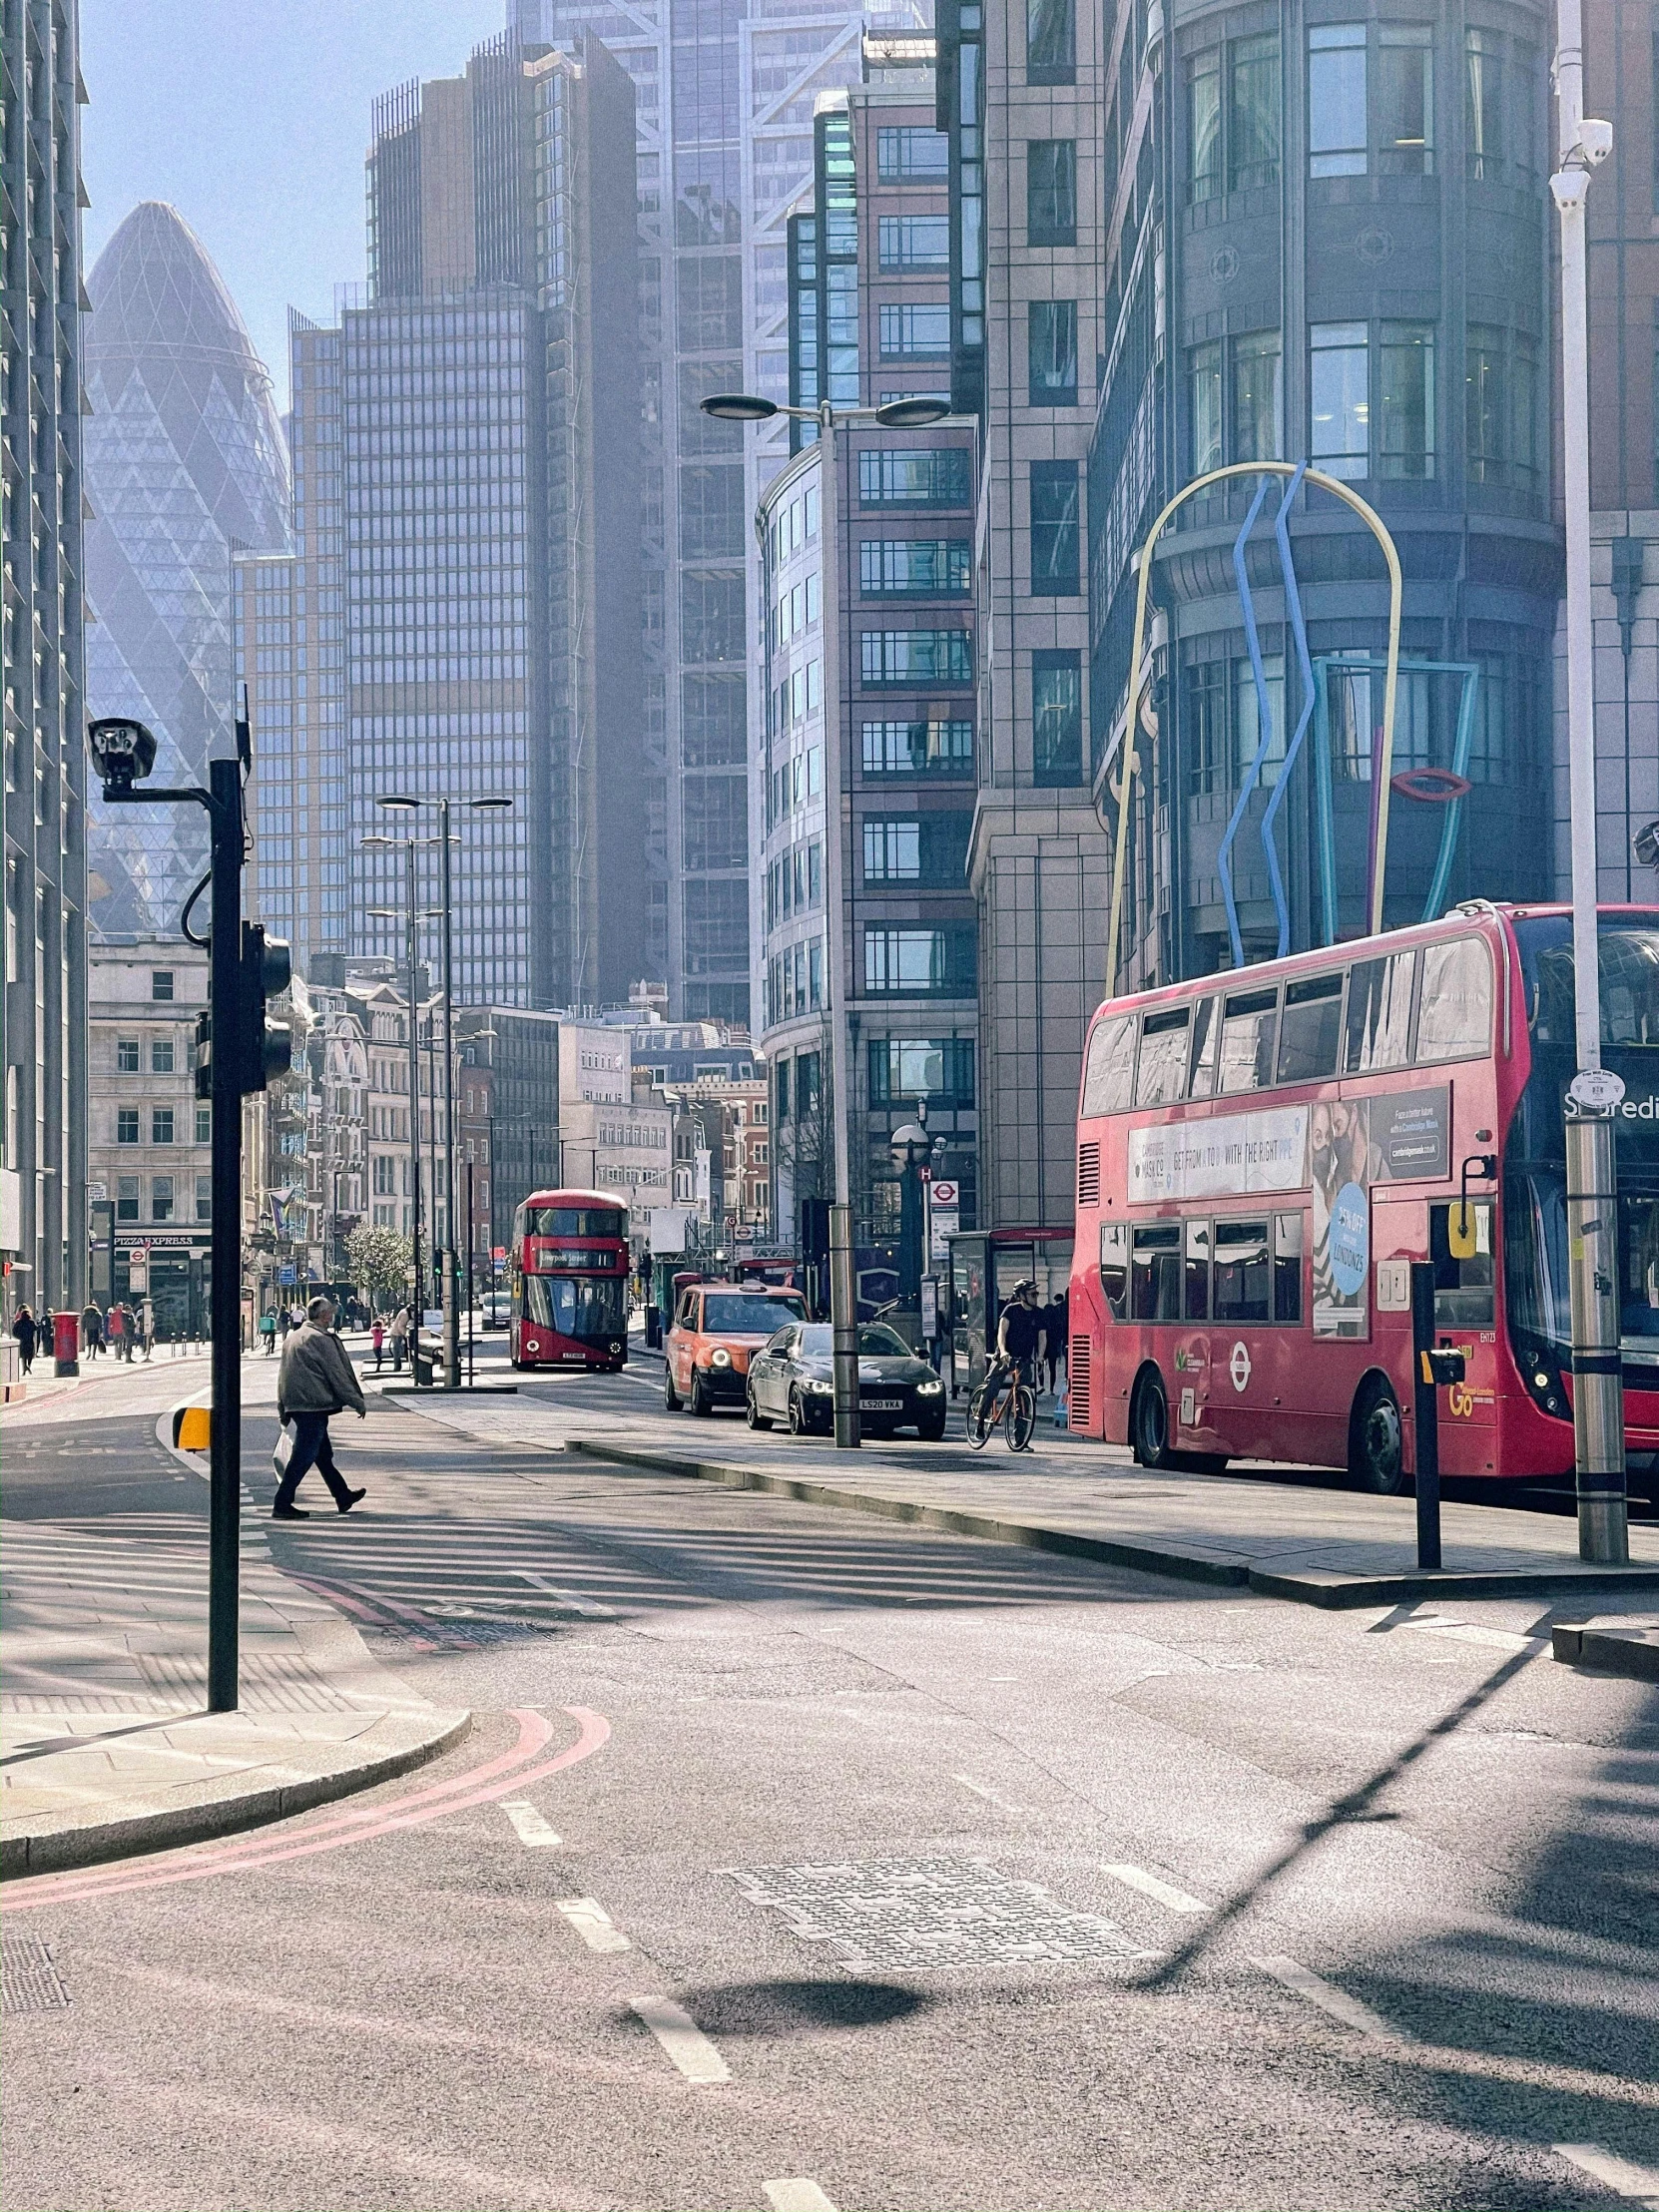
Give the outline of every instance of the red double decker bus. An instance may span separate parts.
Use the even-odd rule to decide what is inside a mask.
[[[510,1355],[513,1368],[581,1368],[605,1372],[620,1370],[627,1364],[630,1254],[627,1210],[612,1195],[577,1188],[534,1193],[515,1211],[510,1256]]]
[[[1090,1023],[1080,1098],[1075,1245],[1069,1304],[1069,1425],[1074,1433],[1130,1444],[1141,1464],[1219,1470],[1234,1456],[1347,1468],[1358,1485],[1382,1493],[1403,1488],[1413,1468],[1409,1263],[1433,1262],[1437,1342],[1464,1350],[1467,1378],[1442,1398],[1439,1451],[1447,1475],[1563,1476],[1574,1466],[1563,1102],[1575,1067],[1573,965],[1567,909],[1468,902],[1437,922],[1105,1003]],[[1632,1488],[1652,1487],[1659,1444],[1659,907],[1607,907],[1599,915],[1603,1060],[1626,1085],[1615,1119],[1625,1408]]]

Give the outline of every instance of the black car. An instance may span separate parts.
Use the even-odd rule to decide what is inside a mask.
[[[782,1420],[796,1434],[831,1430],[833,1425],[832,1335],[830,1324],[795,1324],[780,1331],[750,1361],[746,1404],[750,1428],[769,1428]],[[914,1355],[893,1330],[877,1323],[858,1327],[858,1376],[860,1430],[868,1435],[886,1434],[903,1427],[914,1427],[923,1440],[939,1440],[945,1429],[947,1402],[944,1386],[926,1361]]]

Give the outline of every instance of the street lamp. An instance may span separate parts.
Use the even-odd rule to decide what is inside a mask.
[[[923,1241],[923,1213],[921,1171],[931,1163],[932,1141],[920,1121],[901,1124],[892,1131],[889,1141],[891,1156],[900,1177],[900,1301],[905,1312],[920,1312],[920,1278],[924,1272]]]
[[[454,1115],[453,930],[451,798],[447,793],[429,798],[403,793],[377,795],[376,804],[389,812],[410,813],[435,805],[439,814],[438,843],[441,856],[441,986],[444,1009],[444,1233],[441,1267],[445,1388],[460,1388],[457,1260],[454,1233],[456,1192],[453,1132]],[[477,814],[509,811],[515,803],[509,794],[470,796],[459,803]],[[411,1028],[411,1081],[418,1099],[418,1061]],[[414,935],[410,921],[411,1025],[413,1020]],[[409,839],[409,904],[413,910],[413,839]],[[418,1142],[416,1138],[414,1173],[418,1184]]]
[[[913,395],[870,408],[838,409],[828,399],[815,408],[788,406],[754,393],[714,393],[701,400],[702,411],[717,420],[760,423],[781,415],[817,425],[820,443],[821,545],[826,551],[822,608],[826,733],[826,909],[835,933],[827,947],[832,1117],[834,1201],[830,1210],[830,1303],[833,1355],[834,1443],[837,1449],[858,1448],[857,1358],[848,1140],[851,1094],[845,1014],[845,970],[851,947],[843,945],[844,900],[838,593],[838,491],[835,439],[837,428],[874,425],[890,429],[914,429],[937,423],[951,414],[951,401],[944,395]]]
[[[1586,209],[1589,176],[1612,152],[1611,125],[1583,115],[1581,0],[1558,0],[1554,77],[1558,106],[1558,168],[1549,183],[1560,221],[1563,486],[1572,924],[1575,994],[1576,1072],[1569,1087],[1565,1134],[1575,1461],[1580,1559],[1620,1565],[1629,1561],[1613,1111],[1624,1092],[1617,1074],[1602,1069],[1597,894],[1592,611],[1590,596],[1590,511]]]

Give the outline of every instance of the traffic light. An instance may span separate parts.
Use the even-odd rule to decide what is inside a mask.
[[[263,925],[242,923],[242,947],[236,1047],[238,1090],[244,1095],[264,1090],[275,1077],[287,1071],[292,1056],[288,1027],[269,1020],[266,1001],[286,991],[291,979],[291,959],[288,943],[268,937]]]

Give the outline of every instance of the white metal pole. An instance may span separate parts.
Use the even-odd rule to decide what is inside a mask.
[[[1600,1035],[1592,619],[1590,597],[1590,505],[1586,206],[1590,170],[1611,148],[1610,130],[1583,117],[1581,0],[1558,0],[1556,78],[1559,168],[1549,181],[1560,224],[1563,464],[1571,873],[1577,1075],[1565,1128],[1576,1483],[1580,1558],[1618,1565],[1628,1560],[1627,1509],[1614,1133],[1609,1111],[1583,1077],[1600,1066]]]

